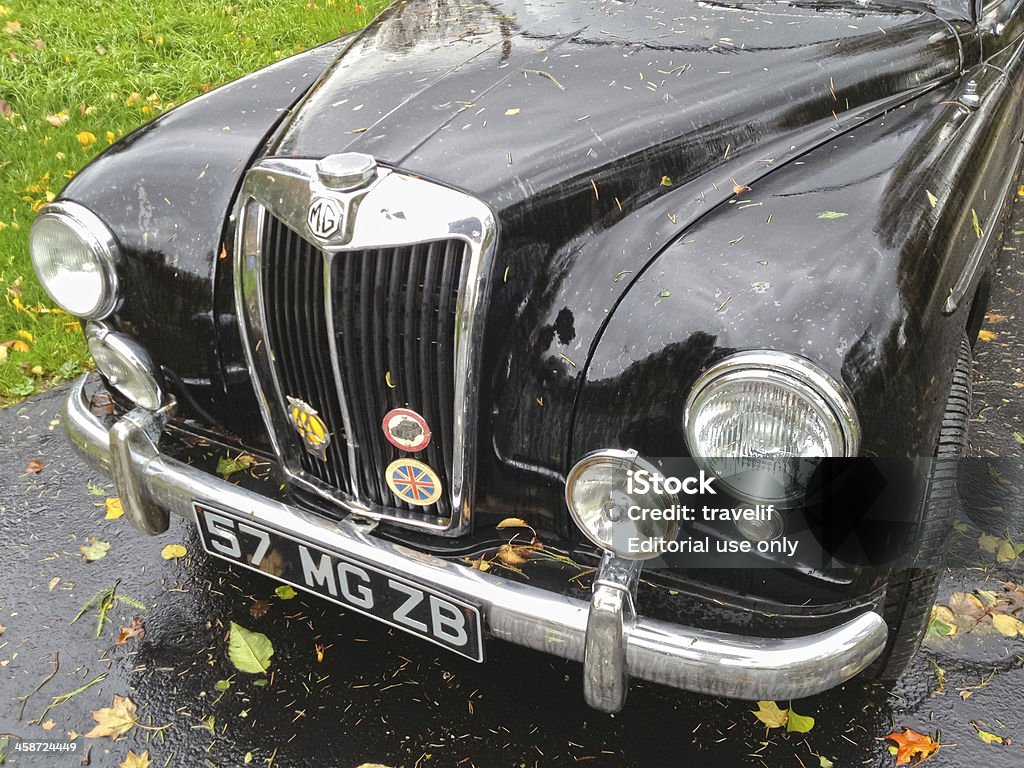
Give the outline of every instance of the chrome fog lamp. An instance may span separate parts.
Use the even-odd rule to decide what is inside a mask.
[[[74,315],[90,319],[101,319],[113,312],[118,300],[117,266],[120,256],[114,236],[101,219],[84,206],[68,201],[63,201],[46,206],[34,222],[30,232],[30,253],[36,275],[53,300],[64,310]]]
[[[97,367],[111,385],[127,398],[147,410],[157,410],[164,404],[166,397],[161,377],[145,349],[130,337],[112,331],[101,323],[88,323],[86,331],[88,345]]]
[[[650,559],[662,553],[661,542],[675,540],[679,526],[678,520],[665,518],[661,510],[672,510],[672,496],[649,489],[644,494],[631,490],[630,473],[643,470],[653,475],[660,473],[653,465],[639,458],[635,451],[601,450],[587,455],[570,470],[566,483],[565,498],[573,520],[587,538],[599,547],[627,559]]]
[[[695,383],[685,407],[685,431],[691,454],[704,469],[713,474],[737,497],[747,501],[785,505],[800,497],[821,457],[855,456],[859,448],[859,424],[853,402],[845,387],[806,359],[780,352],[754,351],[735,354],[710,367]]]

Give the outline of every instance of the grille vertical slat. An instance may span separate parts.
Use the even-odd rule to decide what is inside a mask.
[[[336,252],[328,262],[321,250],[268,214],[264,224],[262,286],[267,332],[283,406],[287,396],[302,400],[320,412],[333,436],[324,461],[302,450],[294,452],[299,469],[322,484],[401,518],[447,518],[451,517],[450,481],[453,476],[455,385],[455,310],[467,247],[461,241],[439,241],[419,245]],[[415,456],[439,472],[445,491],[436,503],[427,507],[411,506],[394,495],[385,482],[385,468],[400,456]],[[434,436],[428,448],[417,454],[404,453],[388,442],[380,426],[384,415],[395,407],[411,407],[426,419]],[[330,353],[333,332],[341,390]],[[332,294],[325,297],[326,263]],[[344,432],[345,403],[351,432]],[[332,301],[333,329],[326,303]],[[349,461],[349,447],[354,451],[355,467]]]

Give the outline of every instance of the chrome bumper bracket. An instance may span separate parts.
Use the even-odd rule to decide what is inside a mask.
[[[624,705],[629,685],[628,665],[626,655],[627,637],[636,622],[635,599],[643,561],[629,561],[606,553],[599,567],[592,590],[586,633],[584,656],[584,697],[590,706],[601,711],[612,713],[620,711]]]
[[[160,435],[174,406],[173,401],[159,411],[154,412],[139,408],[132,410],[111,427],[108,434],[111,473],[126,517],[135,528],[148,535],[156,535],[165,532],[169,526],[169,511],[153,502],[146,490],[144,481],[146,465],[160,455],[157,446]]]

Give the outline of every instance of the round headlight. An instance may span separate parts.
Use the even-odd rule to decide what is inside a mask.
[[[604,450],[587,455],[572,468],[567,479],[565,497],[571,516],[584,535],[599,547],[627,559],[648,559],[663,554],[662,543],[676,539],[680,522],[673,516],[672,498],[645,482],[641,484],[645,492],[637,492],[632,479],[637,472],[646,472],[649,477],[659,475],[655,467],[637,456],[636,451]]]
[[[119,253],[113,234],[96,215],[81,205],[68,201],[48,205],[33,223],[30,234],[30,254],[37,277],[55,302],[64,310],[79,317],[98,319],[109,315],[116,306],[118,285],[116,269]]]
[[[158,410],[166,399],[161,377],[147,352],[131,338],[111,331],[103,323],[89,323],[86,330],[88,346],[98,368],[110,384],[131,401],[148,410]]]
[[[852,400],[844,387],[807,360],[777,351],[740,352],[715,364],[698,379],[688,399],[685,414],[685,430],[691,453],[701,466],[718,477],[737,497],[748,501],[783,504],[801,495],[820,458],[856,455],[859,447],[859,425]]]

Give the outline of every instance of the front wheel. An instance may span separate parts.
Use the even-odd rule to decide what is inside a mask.
[[[972,348],[965,337],[961,343],[931,473],[927,498],[924,507],[925,516],[914,566],[893,572],[889,578],[882,614],[889,628],[888,642],[882,653],[866,672],[867,676],[880,681],[893,681],[903,673],[920,646],[926,630],[942,576],[941,563],[958,498],[956,482],[958,465],[966,452],[972,393]]]

